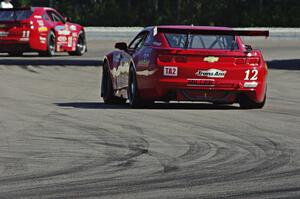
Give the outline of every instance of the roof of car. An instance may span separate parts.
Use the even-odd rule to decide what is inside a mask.
[[[209,26],[202,26],[186,25],[164,25],[160,26],[157,26],[157,28],[170,29],[174,29],[191,30],[232,30],[232,28],[225,27]]]

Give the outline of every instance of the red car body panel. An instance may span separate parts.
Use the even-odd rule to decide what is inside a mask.
[[[84,31],[84,27],[80,25],[73,23],[62,21],[54,21],[49,17],[50,13],[54,13],[64,20],[64,18],[55,10],[51,8],[39,7],[31,7],[33,8],[15,9],[0,9],[0,11],[31,11],[32,13],[28,18],[21,20],[13,19],[15,20],[0,20],[0,52],[10,52],[19,51],[26,52],[47,51],[47,38],[50,31],[54,32],[56,36],[56,52],[71,52],[76,50],[77,41],[80,31]]]
[[[147,32],[153,35],[149,42],[145,41],[144,45],[137,50],[128,49],[127,51],[117,50],[110,53],[105,57],[104,61],[108,63],[115,96],[127,98],[127,93],[129,68],[133,67],[136,73],[137,82],[139,97],[146,101],[167,101],[171,100],[186,101],[203,101],[229,103],[237,102],[239,94],[243,93],[252,99],[256,103],[264,102],[267,86],[267,66],[260,51],[258,50],[247,50],[243,42],[239,36],[268,36],[268,31],[237,31],[229,28],[219,27],[175,26],[159,26],[146,28],[137,35]],[[192,49],[172,48],[169,44],[164,34],[165,32],[178,33],[197,33],[207,35],[235,35],[237,48],[233,50],[199,49]],[[166,76],[166,70],[170,70],[170,74]],[[176,70],[172,76],[172,69]]]

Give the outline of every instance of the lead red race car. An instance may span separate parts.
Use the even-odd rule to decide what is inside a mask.
[[[67,52],[71,55],[75,55],[79,56],[84,54],[87,50],[85,31],[83,26],[73,23],[71,23],[69,18],[65,18],[55,10],[51,8],[37,7],[28,8],[0,9],[0,53],[8,53],[12,56],[19,56],[26,52],[39,52],[40,55],[47,56],[53,56],[57,52]]]
[[[104,59],[101,88],[101,94],[105,103],[110,104],[125,103],[128,98],[131,107],[139,107],[151,104],[156,101],[201,101],[210,102],[216,104],[228,104],[239,103],[240,107],[249,109],[254,108],[263,108],[266,102],[267,82],[267,77],[268,69],[261,52],[258,50],[253,50],[251,46],[244,44],[240,36],[269,36],[269,31],[247,30],[239,30],[223,27],[179,26],[158,26],[156,27],[148,27],[142,30],[128,45],[124,42],[116,43],[115,46],[118,50],[109,53]]]

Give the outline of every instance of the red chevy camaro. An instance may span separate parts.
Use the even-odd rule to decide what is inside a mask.
[[[23,52],[38,52],[44,56],[53,56],[55,52],[67,52],[71,55],[83,55],[87,49],[85,31],[83,27],[74,23],[69,23],[70,19],[62,17],[57,11],[51,8],[35,7],[30,8],[12,9],[0,9],[0,52],[5,53],[9,53],[9,55],[15,56],[22,55]]]
[[[230,28],[220,27],[182,26],[159,26],[145,28],[132,40],[128,46],[123,42],[115,44],[115,48],[120,49],[108,54],[104,59],[101,93],[105,103],[125,103],[128,98],[131,107],[138,107],[152,103],[156,101],[202,101],[211,102],[217,104],[228,104],[239,103],[241,108],[262,108],[266,102],[267,82],[267,66],[260,51],[252,49],[250,45],[245,45],[239,36],[269,36],[269,31],[263,31],[235,30]]]

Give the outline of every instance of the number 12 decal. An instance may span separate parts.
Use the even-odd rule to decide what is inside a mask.
[[[252,69],[254,70],[249,70],[245,71],[246,75],[246,76],[244,80],[252,80],[253,81],[258,79],[258,70],[256,69]]]

